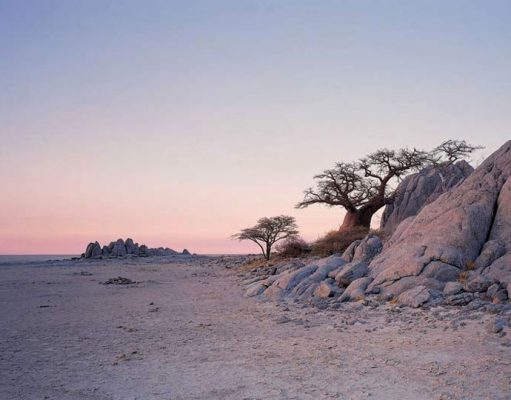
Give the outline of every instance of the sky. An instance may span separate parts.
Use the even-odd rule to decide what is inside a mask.
[[[475,164],[511,138],[511,1],[469,1],[385,1],[218,0],[212,1],[0,0],[0,254],[80,254],[89,241],[109,242],[120,237],[131,237],[140,243],[202,253],[238,253],[258,251],[251,244],[234,242],[229,236],[265,216],[284,214],[295,216],[304,239],[313,240],[341,224],[343,210],[316,206],[301,210],[293,209],[316,174],[340,161],[353,161],[379,148],[416,147],[430,149],[447,138],[462,139],[486,147],[473,156]]]

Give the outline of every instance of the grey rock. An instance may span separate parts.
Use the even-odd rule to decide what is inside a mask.
[[[348,301],[357,301],[365,297],[365,292],[368,286],[371,282],[373,278],[367,277],[363,277],[353,280],[348,286],[339,299],[339,301],[343,302]]]
[[[431,291],[426,287],[422,285],[415,287],[404,292],[400,294],[397,298],[398,303],[404,305],[415,308],[419,307],[431,299]]]
[[[505,289],[499,289],[492,297],[492,302],[495,304],[499,304],[505,302],[509,299],[507,290]]]
[[[345,265],[343,269],[336,275],[335,280],[340,286],[348,286],[352,282],[357,279],[365,276],[368,272],[368,267],[366,263],[360,262],[350,263]]]
[[[102,255],[105,256],[109,256],[110,254],[110,250],[109,246],[105,246],[107,245],[103,246],[102,251]]]
[[[314,296],[318,297],[323,298],[333,297],[337,292],[338,289],[333,279],[330,278],[326,280],[321,282],[314,292]]]
[[[314,273],[318,269],[317,265],[309,265],[299,269],[295,271],[287,271],[281,274],[279,278],[275,282],[272,286],[276,286],[286,291],[290,291],[296,286],[304,279]]]
[[[94,258],[98,257],[102,255],[102,250],[100,245],[97,241],[93,243],[89,243],[84,254],[85,254],[85,258]]]
[[[486,326],[486,330],[488,333],[495,334],[501,332],[506,325],[504,321],[502,320],[492,320],[494,321],[490,321]]]
[[[245,292],[245,297],[252,297],[257,296],[263,293],[267,288],[267,286],[260,282],[256,282],[248,286],[247,290]]]
[[[447,282],[454,281],[458,279],[462,271],[458,268],[449,264],[444,263],[440,261],[432,261],[425,267],[421,275],[422,276],[427,278],[431,278],[441,282]]]
[[[388,234],[392,234],[401,222],[410,217],[417,215],[424,206],[434,201],[443,193],[454,187],[463,181],[473,172],[473,168],[465,161],[461,161],[450,165],[430,166],[425,168],[419,172],[408,176],[404,178],[397,188],[395,198],[392,204],[387,205],[382,215],[381,224],[381,228]]]
[[[363,239],[359,243],[354,250],[353,256],[351,262],[360,262],[369,263],[375,256],[381,252],[383,245],[379,237],[375,235],[370,234]]]
[[[508,251],[505,255],[501,257],[496,260],[482,272],[482,273],[490,279],[501,282],[505,286],[511,284],[511,251]]]
[[[448,296],[444,299],[445,304],[453,306],[461,306],[469,304],[473,299],[474,301],[474,294],[472,293],[468,293],[462,292],[464,293],[459,293],[454,295]]]
[[[483,292],[487,291],[490,286],[492,285],[492,281],[488,278],[485,276],[479,274],[475,274],[471,276],[465,284],[464,289],[468,292]]]
[[[459,282],[447,282],[444,288],[443,292],[444,296],[448,296],[455,295],[462,292],[463,290],[463,285]]]
[[[494,222],[490,234],[490,240],[496,240],[505,246],[506,250],[505,254],[501,255],[497,258],[498,253],[494,255],[495,260],[485,269],[484,273],[492,279],[498,280],[506,286],[511,283],[511,201],[511,177],[508,177],[501,190],[496,205],[497,210],[495,216]]]
[[[315,266],[318,268],[310,276],[300,282],[293,290],[293,294],[301,296],[312,283],[318,284],[326,279],[331,271],[338,269],[345,264],[345,260],[341,257],[334,255],[329,257],[315,260],[308,264],[308,266]]]
[[[482,250],[480,254],[477,258],[474,263],[474,269],[480,269],[485,268],[492,264],[496,260],[502,256],[506,253],[505,243],[499,240],[490,240],[485,243]]]
[[[145,245],[141,245],[139,248],[139,255],[142,256],[149,256],[149,250],[147,246]]]
[[[185,248],[182,252],[183,255],[191,255],[191,253],[186,249]]]
[[[118,239],[115,243],[112,250],[111,255],[117,257],[125,256],[127,254],[126,249],[126,247],[124,242],[122,239]]]
[[[500,289],[501,289],[499,284],[497,283],[495,283],[488,287],[487,292],[487,296],[491,298],[493,298]]]
[[[495,204],[507,203],[506,198],[500,199],[499,194],[504,184],[511,175],[511,141],[509,141],[486,160],[462,182],[440,196],[435,201],[424,206],[397,240],[383,250],[370,264],[370,276],[374,278],[371,286],[383,286],[387,289],[406,277],[418,280],[430,263],[439,261],[463,271],[473,261],[477,259],[494,224],[494,216],[499,217],[499,211],[495,212]],[[495,237],[489,236],[493,240],[500,240],[508,232],[504,227],[495,231]],[[502,224],[506,226],[506,217],[501,216]],[[498,273],[502,275],[506,274],[506,270],[499,270]],[[492,265],[500,261],[502,257],[495,261]]]
[[[358,245],[360,244],[361,240],[355,240],[355,241],[351,243],[343,253],[342,256],[346,261],[347,262],[351,262],[355,253],[355,251]]]
[[[335,277],[343,268],[343,266],[336,268],[328,273],[328,277],[330,278],[335,279]]]
[[[120,277],[115,278],[111,278],[104,282],[102,283],[105,285],[129,285],[137,283],[136,281],[131,280],[131,279],[119,276]]]
[[[131,238],[128,238],[125,243],[126,250],[126,254],[134,254],[138,255],[138,246],[135,246],[135,244]]]

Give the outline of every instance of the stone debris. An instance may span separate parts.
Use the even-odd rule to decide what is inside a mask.
[[[112,278],[111,278],[101,284],[108,285],[128,285],[135,284],[138,282],[131,280],[131,279],[119,276],[120,277]]]

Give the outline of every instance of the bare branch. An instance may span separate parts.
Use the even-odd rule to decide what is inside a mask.
[[[406,148],[395,150],[381,149],[368,155],[357,162],[346,163],[346,162],[337,163],[334,168],[326,170],[315,176],[316,187],[305,190],[303,200],[297,204],[295,208],[305,208],[313,204],[323,204],[329,206],[341,206],[350,213],[358,213],[362,211],[366,213],[365,222],[370,221],[372,214],[385,205],[393,201],[395,193],[395,187],[407,174],[418,171],[429,165],[449,165],[460,159],[465,157],[480,147],[470,145],[464,141],[448,140],[429,152],[414,148],[410,149]]]

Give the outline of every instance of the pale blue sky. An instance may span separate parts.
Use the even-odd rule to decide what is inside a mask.
[[[0,252],[27,252],[35,246],[45,252],[80,252],[83,243],[96,238],[106,240],[129,235],[141,241],[208,252],[234,252],[249,249],[229,240],[228,236],[261,216],[285,213],[296,216],[306,239],[312,239],[341,223],[342,210],[317,208],[293,210],[304,188],[312,184],[312,176],[339,160],[353,160],[380,147],[416,146],[430,148],[447,138],[461,138],[487,147],[476,158],[492,151],[511,137],[511,1],[32,1],[0,1],[0,176],[5,190],[0,202]]]

